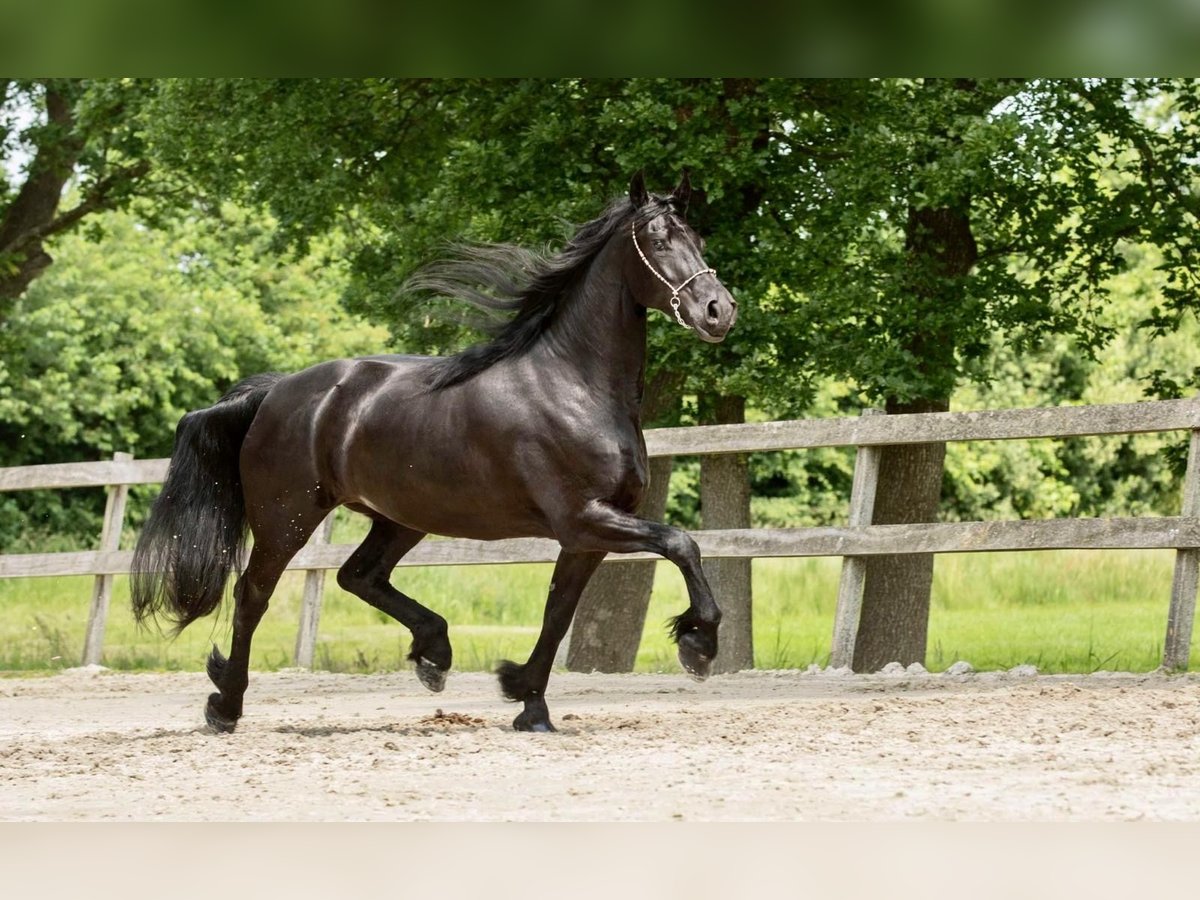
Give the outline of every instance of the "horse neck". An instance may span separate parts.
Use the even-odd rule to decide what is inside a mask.
[[[560,309],[541,342],[541,350],[553,355],[560,365],[567,364],[596,396],[611,396],[621,406],[639,407],[643,385],[646,350],[646,312],[633,299],[623,281],[619,253],[611,241],[598,255],[582,278],[562,300]]]

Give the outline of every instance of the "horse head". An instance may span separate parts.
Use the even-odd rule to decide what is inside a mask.
[[[737,303],[703,258],[704,241],[686,222],[685,215],[691,192],[690,182],[686,172],[671,195],[664,197],[648,193],[640,171],[631,181],[629,196],[635,212],[629,229],[631,244],[625,278],[635,299],[644,306],[661,310],[708,342],[721,342],[737,319]]]

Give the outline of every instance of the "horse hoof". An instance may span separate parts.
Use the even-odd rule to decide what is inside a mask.
[[[682,667],[693,681],[702,682],[708,678],[711,670],[712,658],[689,646],[685,641],[681,641],[678,647],[678,658]]]
[[[205,708],[205,719],[208,726],[216,733],[232,733],[236,727],[237,719],[227,717],[219,712],[216,705],[220,700],[220,694],[211,694]]]
[[[541,733],[547,733],[556,732],[557,730],[548,719],[534,719],[523,713],[515,718],[513,722],[513,726],[515,730],[524,732]]]
[[[416,662],[416,674],[421,683],[432,692],[440,692],[444,689],[447,675],[447,670],[422,657]]]

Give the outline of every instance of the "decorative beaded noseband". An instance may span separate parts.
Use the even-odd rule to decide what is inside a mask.
[[[692,328],[683,319],[680,314],[680,303],[679,292],[699,276],[709,274],[716,277],[716,270],[711,268],[705,268],[696,272],[675,288],[650,262],[641,249],[636,236],[637,224],[635,220],[631,225],[631,233],[634,245],[641,260],[656,278],[664,284],[671,292],[670,305],[678,323],[685,328]]]

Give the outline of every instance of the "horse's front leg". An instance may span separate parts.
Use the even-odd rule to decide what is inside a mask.
[[[707,678],[718,649],[718,629],[721,613],[702,569],[699,550],[694,540],[682,529],[642,519],[608,504],[593,501],[559,533],[560,542],[571,549],[621,553],[652,552],[664,557],[676,565],[683,575],[689,596],[689,609],[672,620],[671,629],[678,646],[678,657],[683,668],[698,681]]]
[[[568,629],[585,586],[605,556],[603,552],[568,552],[564,550],[557,558],[545,608],[542,629],[528,661],[523,666],[509,661],[502,662],[497,670],[504,696],[515,701],[523,701],[524,709],[513,722],[515,730],[548,732],[556,730],[550,720],[544,694],[557,649]]]

